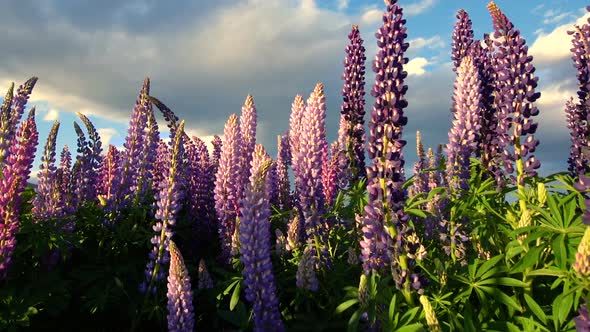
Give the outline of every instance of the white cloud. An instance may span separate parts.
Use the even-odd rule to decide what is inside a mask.
[[[413,75],[420,76],[426,73],[426,70],[423,68],[431,63],[425,58],[421,57],[417,57],[417,58],[412,59],[404,66],[404,70],[408,71],[408,75]]]
[[[101,138],[101,142],[103,147],[103,151],[107,149],[113,136],[114,136],[119,133],[113,128],[98,128],[97,131]]]
[[[51,110],[50,108],[44,116],[42,120],[52,122],[59,119],[59,113],[56,109],[52,108]]]
[[[338,10],[343,10],[348,8],[349,4],[349,0],[339,0],[338,3],[338,7],[337,5]]]
[[[415,50],[420,49],[425,47],[431,49],[443,48],[445,46],[445,42],[443,42],[440,36],[437,35],[427,39],[420,37],[413,39],[408,41],[410,45],[410,49]]]
[[[418,2],[417,3],[405,5],[403,6],[404,14],[411,16],[420,14],[436,4],[436,0],[422,0]]]
[[[532,13],[537,13],[544,8],[544,4],[540,4],[536,6],[532,9]]]
[[[547,25],[549,24],[553,24],[558,23],[563,20],[570,17],[575,17],[571,12],[567,12],[565,13],[561,13],[561,14],[550,17],[545,18],[543,21],[543,23]]]
[[[550,84],[540,90],[541,96],[537,101],[536,104],[540,110],[540,121],[545,123],[550,126],[561,125],[565,126],[565,116],[564,109],[566,101],[576,96],[575,89],[575,83],[573,78],[568,78],[568,79]]]
[[[571,41],[572,37],[566,33],[569,30],[573,30],[573,24],[581,25],[585,23],[588,18],[590,18],[590,13],[586,13],[585,15],[579,18],[574,22],[570,22],[559,26],[549,33],[548,34],[540,33],[537,38],[532,44],[529,49],[529,54],[533,55],[535,64],[544,64],[553,63],[570,57]]]
[[[383,14],[383,10],[374,9],[370,9],[366,11],[365,11],[361,17],[361,22],[365,23],[366,24],[373,24],[379,22],[382,18]]]

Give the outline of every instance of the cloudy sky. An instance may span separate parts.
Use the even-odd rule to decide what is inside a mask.
[[[376,50],[375,32],[380,24],[384,5],[381,0],[178,0],[172,4],[155,0],[49,0],[45,1],[5,0],[0,11],[0,88],[4,91],[13,80],[17,86],[33,75],[40,78],[28,105],[37,105],[40,134],[39,157],[53,120],[62,122],[58,139],[58,152],[66,143],[75,151],[76,139],[73,126],[76,111],[86,114],[99,130],[105,147],[109,144],[123,145],[130,114],[144,77],[152,79],[151,94],[159,98],[185,120],[189,132],[210,142],[213,134],[222,134],[224,123],[230,114],[239,113],[247,95],[252,93],[258,112],[258,142],[264,144],[272,155],[276,155],[276,136],[287,129],[291,103],[296,93],[308,97],[317,82],[324,82],[328,105],[327,125],[329,141],[336,140],[341,100],[343,60],[351,24],[358,24],[367,52],[367,92],[372,88],[374,76],[370,69]],[[493,28],[486,6],[487,0],[399,0],[407,20],[410,62],[405,68],[409,73],[406,115],[410,119],[403,136],[410,142],[405,153],[410,166],[415,158],[415,130],[421,130],[427,147],[446,142],[450,123],[449,111],[454,77],[450,60],[451,37],[456,13],[461,7],[471,15],[476,39]],[[575,94],[576,82],[569,51],[571,39],[566,33],[575,23],[582,24],[588,17],[582,0],[522,1],[496,0],[497,4],[521,31],[529,46],[538,73],[541,98],[537,104],[540,110],[538,135],[541,141],[538,153],[544,174],[565,169],[569,143],[563,110],[564,101]],[[372,109],[373,98],[367,93],[367,113]],[[38,170],[39,156],[33,170]]]

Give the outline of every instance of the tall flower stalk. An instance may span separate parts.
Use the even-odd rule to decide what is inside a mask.
[[[16,240],[15,236],[19,228],[19,217],[22,200],[22,195],[27,184],[34,159],[38,141],[38,133],[34,116],[34,107],[30,112],[28,118],[22,122],[15,135],[10,141],[8,153],[5,163],[2,167],[2,177],[0,180],[0,212],[0,279],[5,277],[12,262],[12,255],[15,249],[16,244]]]
[[[190,277],[184,262],[181,252],[172,240],[169,244],[170,260],[170,264],[168,277],[167,294],[167,307],[168,311],[167,320],[169,332],[192,332],[194,329],[194,311],[192,302],[193,298],[191,287]]]
[[[164,171],[165,172],[163,181],[160,186],[157,199],[157,210],[155,214],[157,221],[153,228],[156,233],[152,238],[151,242],[154,246],[149,255],[149,260],[146,266],[145,273],[146,279],[139,288],[144,292],[148,293],[155,291],[154,284],[155,282],[163,279],[165,275],[162,269],[164,265],[168,263],[170,258],[169,253],[169,244],[172,236],[177,214],[180,208],[180,200],[182,195],[181,188],[179,181],[179,166],[184,157],[184,149],[182,144],[182,140],[184,129],[184,119],[178,127],[171,142],[171,153],[168,166]]]
[[[57,167],[55,165],[56,158],[55,157],[56,141],[60,123],[56,120],[53,125],[48,136],[41,160],[40,171],[38,175],[38,181],[36,191],[36,195],[33,201],[33,207],[32,214],[38,219],[46,219],[56,217],[60,214],[62,207],[61,197],[59,189],[59,184],[56,180]]]
[[[342,143],[349,160],[352,173],[352,180],[357,181],[358,179],[366,176],[365,167],[365,132],[364,128],[365,104],[365,50],[362,39],[357,25],[353,25],[348,37],[350,41],[346,48],[346,56],[344,62],[345,68],[342,77],[344,84],[342,91],[343,101],[341,112],[342,115],[340,124],[343,135]]]
[[[280,316],[279,305],[271,262],[270,204],[269,197],[271,184],[268,175],[273,163],[261,145],[256,145],[251,166],[252,173],[249,184],[245,189],[245,193],[241,208],[241,217],[239,225],[240,249],[240,258],[244,266],[243,270],[246,298],[253,306],[254,331],[284,331],[284,327]]]
[[[219,233],[221,244],[221,259],[228,264],[231,257],[232,237],[235,231],[236,219],[238,215],[239,200],[239,187],[241,179],[241,156],[242,140],[239,122],[237,114],[231,114],[225,126],[224,133],[224,137],[216,178],[214,194],[215,202],[215,207],[219,221]]]

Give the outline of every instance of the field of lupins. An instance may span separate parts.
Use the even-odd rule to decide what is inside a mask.
[[[200,138],[187,136],[182,122],[164,103],[150,94],[150,80],[145,80],[132,112],[124,149],[101,146],[101,139],[90,120],[78,112],[82,125],[73,123],[78,137],[75,160],[66,145],[57,161],[56,146],[60,123],[56,121],[41,150],[33,106],[24,118],[27,101],[38,79],[34,77],[6,94],[0,112],[0,330],[81,331],[478,331],[589,331],[590,269],[590,151],[590,24],[571,27],[572,57],[579,84],[577,95],[563,105],[572,139],[568,170],[542,178],[536,174],[541,162],[535,158],[538,109],[534,103],[540,96],[532,57],[519,31],[493,2],[488,4],[495,33],[475,40],[468,13],[459,10],[452,41],[452,58],[456,75],[452,107],[453,119],[446,144],[425,150],[417,134],[418,159],[411,175],[404,174],[404,150],[403,129],[407,122],[405,55],[408,47],[403,9],[393,0],[386,0],[383,23],[375,35],[379,49],[373,62],[372,111],[365,121],[365,50],[358,26],[352,26],[344,62],[341,116],[337,142],[326,141],[326,105],[322,83],[317,84],[307,99],[297,95],[291,107],[289,131],[278,137],[278,155],[273,159],[256,140],[257,110],[252,96],[247,96],[240,115],[231,114],[220,137],[214,137],[212,152]],[[36,188],[27,184],[36,152],[43,154]],[[155,115],[160,111],[170,132],[169,144],[161,138]]]

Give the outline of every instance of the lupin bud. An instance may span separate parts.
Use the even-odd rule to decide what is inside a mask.
[[[537,196],[538,202],[540,207],[544,206],[547,200],[547,191],[545,186],[544,183],[540,182],[537,185]]]
[[[369,297],[369,283],[368,276],[365,274],[361,274],[358,290],[358,299],[361,307],[365,308],[368,306],[370,298]]]
[[[441,330],[436,314],[432,307],[428,299],[425,295],[421,295],[419,299],[425,314],[426,321],[430,332],[440,332]]]
[[[577,254],[576,255],[576,259],[573,265],[573,267],[577,274],[582,278],[586,278],[590,277],[590,226],[585,228],[586,229],[582,239],[579,245]]]

